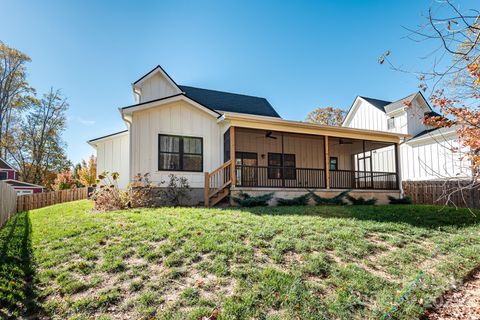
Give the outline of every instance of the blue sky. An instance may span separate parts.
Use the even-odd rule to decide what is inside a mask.
[[[377,63],[378,55],[391,49],[393,59],[410,68],[420,67],[426,62],[421,59],[435,47],[433,43],[415,43],[403,37],[408,33],[402,26],[414,27],[425,22],[424,16],[431,2],[414,0],[390,1],[208,1],[48,1],[1,0],[0,40],[28,54],[33,60],[28,66],[30,83],[42,94],[52,87],[61,88],[70,103],[68,127],[65,136],[69,158],[76,163],[94,152],[86,140],[125,129],[116,108],[134,103],[130,84],[159,64],[180,84],[234,92],[266,97],[285,119],[303,120],[314,107],[332,106],[348,109],[357,94],[388,100],[400,98],[416,90],[418,82],[412,75],[399,73]]]

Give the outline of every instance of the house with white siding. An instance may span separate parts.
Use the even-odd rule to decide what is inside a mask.
[[[335,127],[282,119],[269,102],[264,98],[247,95],[180,85],[175,82],[161,67],[157,66],[131,85],[135,104],[119,108],[120,115],[126,126],[126,130],[90,140],[89,144],[95,148],[97,153],[97,171],[120,172],[120,187],[126,187],[134,175],[149,173],[152,181],[157,184],[167,180],[170,173],[187,178],[192,189],[192,204],[203,203],[207,206],[215,205],[230,194],[237,195],[242,192],[254,195],[274,192],[276,197],[289,198],[305,194],[309,189],[325,197],[337,195],[341,190],[352,189],[352,196],[375,197],[381,202],[387,202],[387,196],[400,196],[399,159],[399,146],[408,136],[408,132],[394,131],[389,132],[382,127],[367,128]],[[371,163],[374,153],[385,154]]]
[[[400,176],[402,181],[411,180],[429,180],[462,179],[469,178],[472,174],[469,162],[462,159],[461,147],[455,127],[449,128],[437,128],[424,124],[423,120],[425,116],[437,115],[421,92],[416,92],[408,96],[393,102],[358,96],[354,101],[343,122],[344,127],[392,132],[405,134],[410,137],[400,144]],[[377,151],[372,154],[372,164],[375,170],[383,170],[379,166],[384,164],[383,157],[393,157],[393,150],[384,149],[383,152]]]

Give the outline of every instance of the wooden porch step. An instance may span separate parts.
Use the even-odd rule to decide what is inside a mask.
[[[210,198],[210,206],[214,206],[224,199],[229,195],[230,191],[231,190],[227,187],[225,187],[219,192]]]

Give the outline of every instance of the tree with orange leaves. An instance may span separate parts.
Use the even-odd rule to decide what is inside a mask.
[[[86,160],[82,160],[81,166],[77,171],[79,181],[82,185],[87,187],[96,184],[97,175],[96,166],[96,157],[92,155],[88,158],[88,163]]]
[[[324,108],[318,108],[309,113],[306,118],[306,121],[309,122],[332,126],[341,126],[345,115],[345,111],[339,108],[326,107]]]
[[[479,188],[480,184],[480,64],[480,12],[474,9],[462,11],[451,0],[447,0],[442,2],[434,3],[428,12],[427,21],[424,25],[415,30],[410,30],[409,38],[418,43],[424,41],[437,41],[444,50],[436,50],[433,55],[433,64],[431,69],[414,72],[420,81],[419,88],[422,92],[430,91],[430,100],[434,108],[439,111],[439,115],[427,116],[423,118],[423,122],[436,128],[450,127],[455,129],[458,136],[459,145],[451,147],[454,152],[461,150],[462,158],[470,160],[472,172],[472,178],[469,184],[460,184],[456,187],[444,190],[443,200],[448,203],[451,196],[456,193]],[[391,51],[387,52],[379,57],[379,64],[386,62],[392,69],[403,72],[412,72],[395,66],[391,59]]]

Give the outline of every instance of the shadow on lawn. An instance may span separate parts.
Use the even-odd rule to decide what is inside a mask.
[[[31,223],[28,213],[19,213],[11,218],[7,223],[0,231],[0,318],[16,318],[20,316],[31,317],[38,313],[40,309],[36,301],[36,296],[34,284],[35,274],[31,241]]]
[[[352,206],[305,206],[283,207],[258,207],[241,209],[259,215],[298,215],[317,216],[325,218],[340,218],[364,220],[388,223],[405,223],[413,226],[425,228],[454,227],[461,228],[480,223],[480,210],[474,210],[474,214],[466,209],[457,209],[448,207],[425,205],[389,205],[367,206]]]

